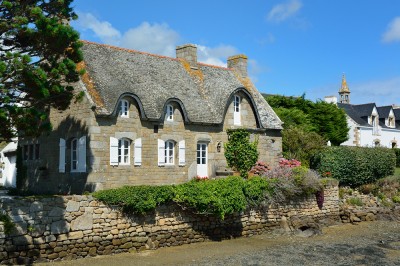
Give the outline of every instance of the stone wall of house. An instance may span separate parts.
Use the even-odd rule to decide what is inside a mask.
[[[0,264],[29,263],[33,261],[48,261],[66,259],[73,259],[99,255],[159,248],[233,237],[246,236],[277,230],[289,231],[330,224],[339,220],[338,187],[334,185],[327,185],[325,189],[325,198],[323,208],[318,208],[315,196],[300,199],[282,204],[271,205],[245,211],[239,214],[227,216],[223,222],[214,217],[197,215],[183,210],[174,204],[160,206],[154,212],[144,216],[122,214],[116,207],[107,206],[90,196],[64,196],[43,198],[16,198],[4,197],[0,198],[0,208],[15,222],[15,228],[12,233],[5,235],[4,226],[0,225]]]
[[[212,177],[216,175],[217,170],[227,166],[226,160],[224,156],[224,145],[228,140],[226,129],[243,127],[253,129],[253,140],[257,135],[260,154],[259,159],[273,166],[277,165],[282,151],[280,130],[257,130],[255,115],[248,98],[243,93],[241,104],[241,116],[242,126],[233,126],[233,101],[229,105],[225,115],[225,119],[221,125],[200,125],[186,124],[184,120],[183,111],[177,103],[171,103],[174,107],[174,121],[167,121],[165,117],[163,124],[141,120],[140,109],[136,101],[128,97],[123,99],[130,101],[129,117],[123,117],[116,115],[104,117],[96,117],[89,99],[84,97],[79,101],[72,101],[70,107],[65,111],[52,110],[50,115],[53,131],[40,137],[35,143],[40,143],[40,159],[33,161],[25,161],[28,171],[27,189],[44,194],[52,193],[63,194],[82,194],[87,191],[119,187],[125,185],[149,185],[178,184],[188,181],[197,175],[197,164],[196,160],[197,142],[201,141],[207,144],[208,166],[208,176]],[[71,172],[71,139],[87,136],[87,147],[86,153],[87,173]],[[126,165],[110,165],[110,137],[119,138],[126,138],[132,141],[130,148],[130,163]],[[175,161],[173,165],[158,166],[158,139],[175,141]],[[59,146],[60,138],[66,139],[65,166],[65,173],[59,173]],[[142,165],[134,165],[134,149],[133,140],[142,138]],[[185,139],[185,165],[178,165],[178,142]],[[20,145],[31,143],[33,140],[21,138]],[[206,113],[207,107],[202,107]]]

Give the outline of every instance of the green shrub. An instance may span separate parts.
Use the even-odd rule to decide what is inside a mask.
[[[270,180],[270,190],[269,201],[274,202],[283,202],[291,198],[304,195],[308,196],[317,192],[322,189],[322,182],[319,175],[314,171],[302,166],[293,168],[280,166],[265,173],[264,177]]]
[[[272,191],[272,186],[271,188],[270,184],[267,179],[264,178],[259,176],[255,176],[250,178],[244,183],[244,186],[243,191],[249,206],[257,206],[262,202],[270,195]]]
[[[241,177],[246,178],[248,177],[248,173],[257,161],[259,153],[257,149],[258,141],[250,142],[250,133],[245,129],[237,129],[233,130],[227,130],[228,138],[228,142],[224,146],[225,150],[224,154],[229,167],[231,167],[235,170],[240,172]]]
[[[395,203],[400,203],[400,195],[397,195],[392,197],[392,201]]]
[[[356,187],[361,185],[375,182],[376,180],[393,174],[395,169],[395,155],[392,149],[381,148],[353,147],[342,146],[338,147],[328,147],[317,153],[313,157],[311,161],[311,167],[316,170],[321,174],[329,172],[332,177],[339,180],[341,185],[347,185],[352,187]]]
[[[363,203],[361,199],[356,197],[351,197],[353,198],[349,198],[346,200],[346,204],[347,203],[351,205],[358,206],[363,206]]]
[[[352,195],[353,193],[353,189],[345,187],[340,187],[339,190],[339,198],[342,199],[343,199],[345,195]]]
[[[183,207],[188,208],[197,213],[208,215],[215,215],[224,220],[225,215],[245,210],[247,206],[247,202],[243,191],[244,183],[245,181],[240,177],[234,176],[236,177],[229,177],[222,179],[201,181],[203,182],[192,181],[175,187],[175,194],[174,201]]]
[[[154,210],[156,206],[161,204],[172,200],[173,196],[173,186],[125,186],[123,187],[114,189],[104,190],[93,193],[94,197],[108,204],[113,205],[118,205],[123,207],[123,211],[127,212],[131,212],[141,214]]]
[[[0,214],[0,222],[3,222],[4,224],[4,232],[5,234],[9,234],[12,230],[14,228],[14,224],[11,220],[9,216],[5,214]]]
[[[394,148],[393,151],[395,152],[396,158],[396,167],[400,167],[400,148]]]

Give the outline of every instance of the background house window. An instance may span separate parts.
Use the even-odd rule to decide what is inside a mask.
[[[126,164],[126,165],[130,164],[130,159],[129,161],[130,155],[130,140],[126,138],[123,138],[118,140],[118,163],[121,164]]]
[[[129,102],[126,100],[121,100],[120,103],[119,113],[120,117],[127,117],[125,118],[129,117]]]
[[[166,120],[169,121],[173,121],[173,115],[174,109],[172,105],[167,105],[166,112]]]
[[[235,95],[234,98],[233,107],[234,105],[234,125],[241,125],[240,112],[240,103],[241,99],[240,96]]]
[[[40,155],[39,151],[40,145],[38,144],[28,144],[23,146],[23,160],[36,160],[40,159]]]

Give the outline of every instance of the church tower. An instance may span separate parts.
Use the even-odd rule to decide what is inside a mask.
[[[350,104],[350,91],[348,86],[347,85],[346,78],[344,74],[343,73],[341,87],[339,91],[340,99],[340,103]]]

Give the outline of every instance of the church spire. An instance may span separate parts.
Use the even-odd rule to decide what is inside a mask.
[[[341,87],[339,91],[340,99],[340,103],[345,103],[350,104],[350,90],[347,84],[345,74],[343,74],[342,79]]]

